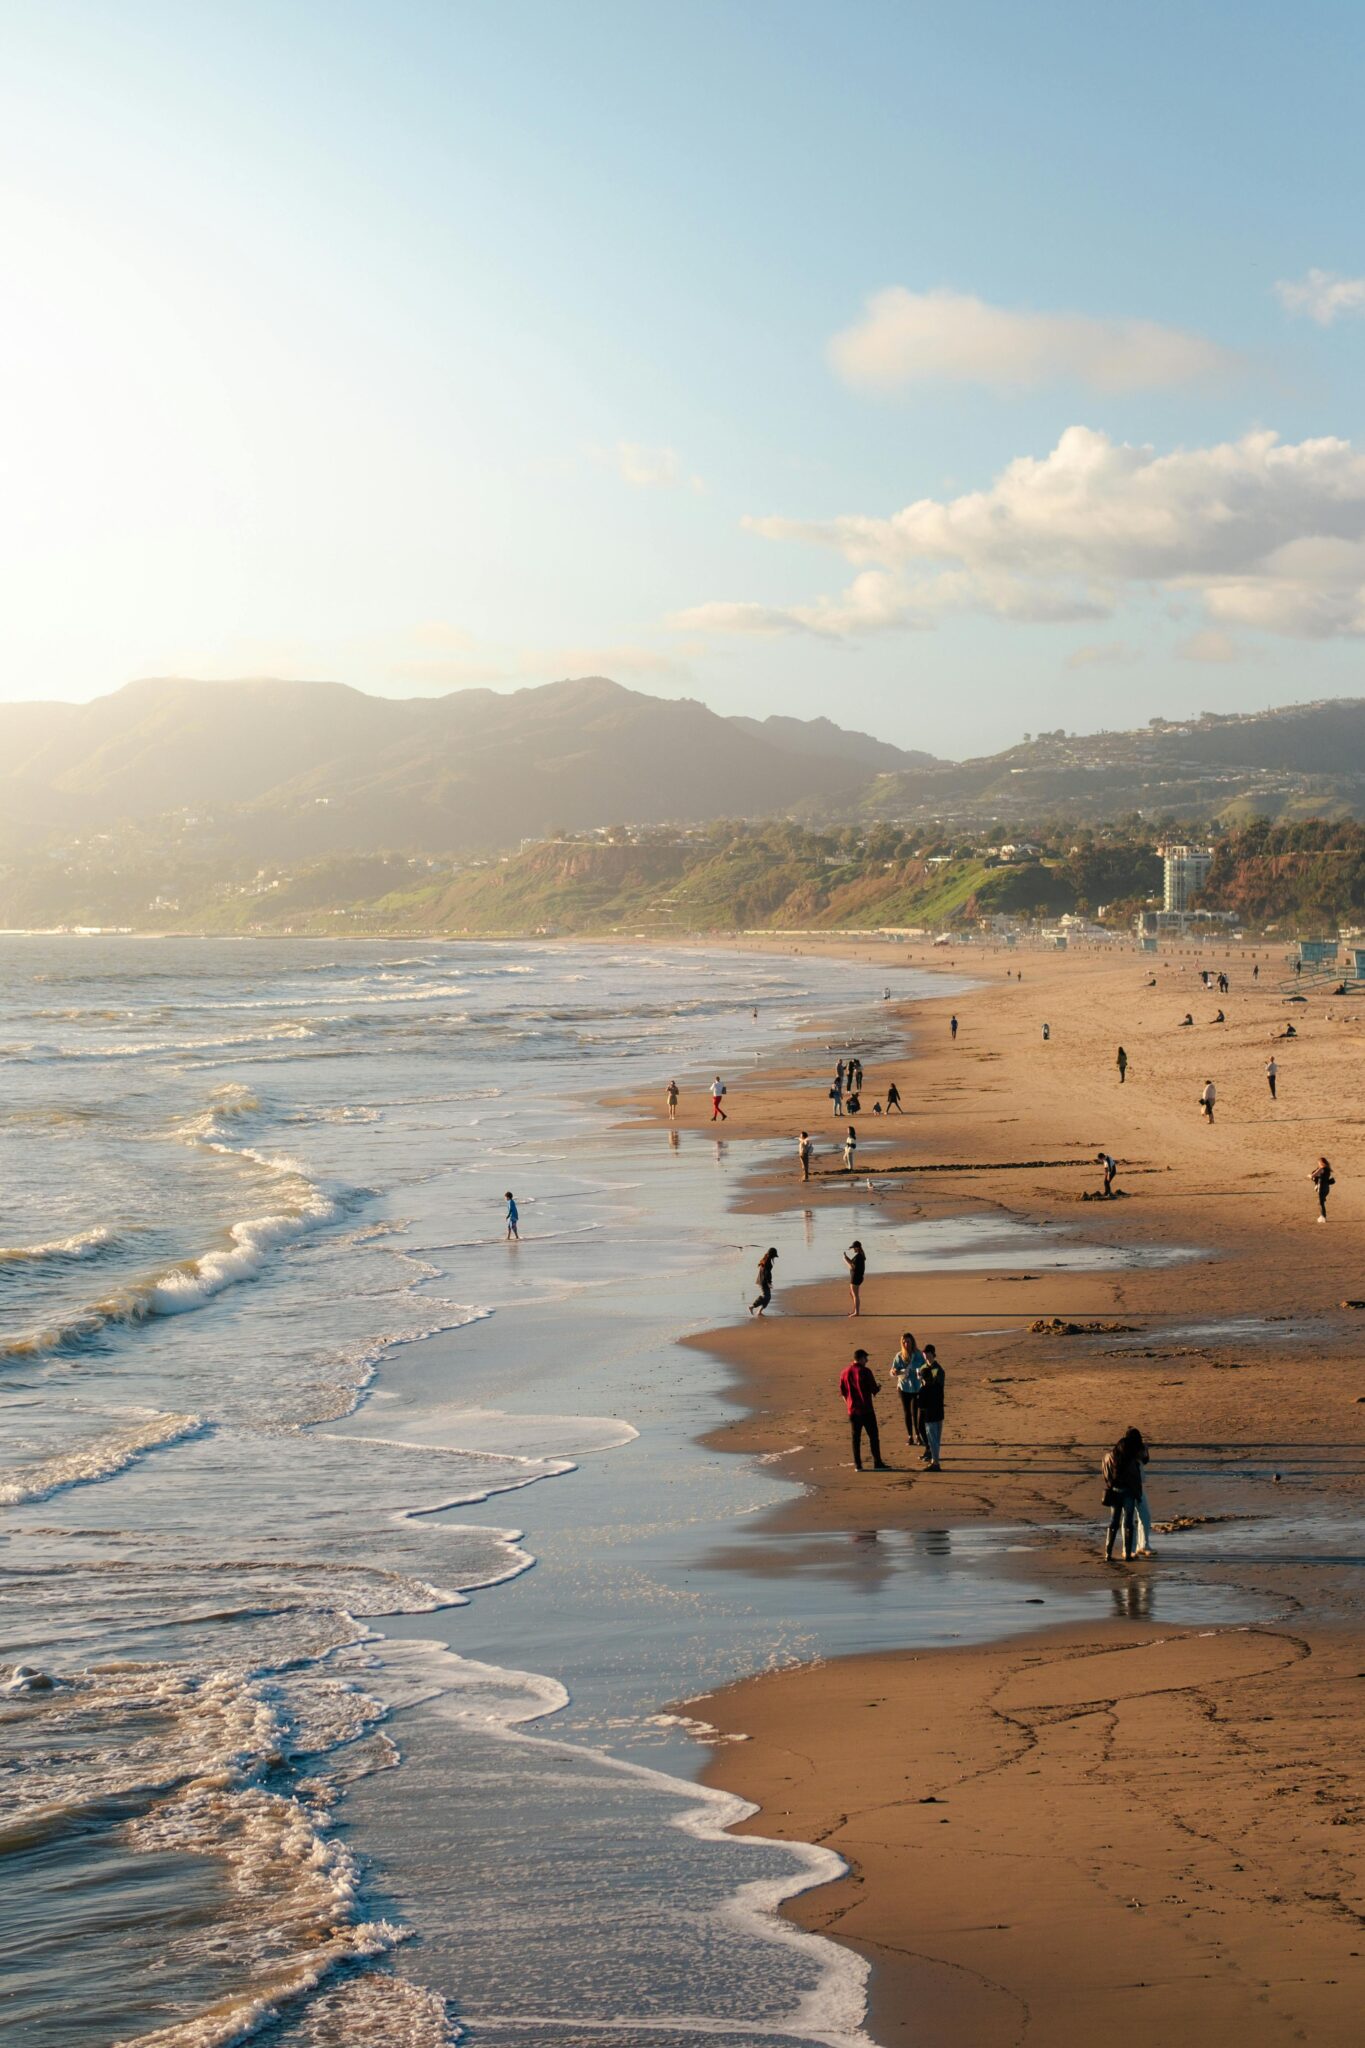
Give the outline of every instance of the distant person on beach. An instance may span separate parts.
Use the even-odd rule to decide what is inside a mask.
[[[893,1080],[888,1087],[886,1099],[886,1110],[888,1114],[895,1111],[904,1115],[900,1094],[897,1083]]]
[[[1326,1204],[1328,1195],[1335,1181],[1329,1162],[1325,1156],[1320,1156],[1317,1164],[1310,1174],[1310,1179],[1315,1187],[1319,1208],[1318,1221],[1323,1224],[1326,1220]]]
[[[1142,1466],[1148,1455],[1140,1430],[1131,1427],[1104,1456],[1101,1469],[1104,1486],[1103,1505],[1111,1510],[1104,1554],[1106,1561],[1112,1561],[1115,1541],[1122,1529],[1123,1541],[1122,1557],[1126,1562],[1133,1556],[1137,1502],[1142,1493]]]
[[[1259,963],[1253,964],[1252,977],[1254,982],[1258,982],[1259,978]]]
[[[750,1315],[762,1316],[771,1301],[773,1284],[773,1267],[778,1254],[776,1249],[769,1247],[761,1257],[757,1267],[758,1294],[749,1309]]]
[[[1225,1015],[1221,1007],[1210,1022],[1216,1025],[1220,1025],[1226,1022]]]
[[[1126,1081],[1126,1074],[1129,1063],[1125,1048],[1120,1044],[1117,1052],[1116,1063],[1121,1085]]]
[[[1149,1463],[1150,1452],[1140,1432],[1133,1432],[1137,1437],[1139,1490],[1135,1503],[1135,1516],[1136,1532],[1135,1555],[1156,1556],[1151,1546],[1152,1521],[1146,1487],[1145,1466]]]
[[[920,1374],[919,1412],[925,1446],[921,1461],[930,1471],[941,1470],[940,1456],[942,1434],[945,1412],[945,1373],[937,1358],[936,1347],[931,1343],[924,1346],[924,1362]]]
[[[837,1061],[835,1076],[835,1087],[842,1094],[845,1077],[845,1063],[842,1057]]]
[[[1277,1100],[1277,1088],[1278,1066],[1273,1054],[1266,1063],[1266,1075],[1270,1097],[1272,1101]]]
[[[671,1079],[667,1087],[666,1094],[668,1117],[670,1121],[676,1121],[680,1091],[676,1079]]]
[[[1044,1022],[1041,1028],[1042,1041],[1046,1043],[1050,1041],[1050,1023]]]
[[[857,1147],[857,1134],[854,1126],[851,1122],[847,1128],[843,1153],[844,1169],[849,1172],[854,1171]]]
[[[1294,1039],[1297,1035],[1296,1028],[1292,1022],[1287,1024],[1284,1030],[1279,1036],[1283,1039]]]
[[[512,1191],[505,1191],[506,1211],[506,1239],[519,1241],[519,1210]]]
[[[832,1113],[836,1119],[842,1116],[842,1079],[836,1079],[835,1085],[829,1090],[829,1097],[833,1105]]]
[[[1182,1019],[1180,1028],[1192,1027],[1194,1022],[1192,1014],[1187,1012],[1184,1018]]]
[[[959,1021],[955,1013],[950,1017],[950,1035],[952,1040],[955,1041],[958,1034],[959,1025]]]
[[[1216,1099],[1216,1087],[1210,1078],[1205,1084],[1199,1098],[1204,1118],[1207,1123],[1212,1124],[1215,1119],[1214,1114]]]
[[[859,1113],[861,1107],[860,1094],[856,1091],[848,1095],[845,1104],[846,1113],[851,1117]]]
[[[719,1120],[728,1120],[723,1105],[723,1098],[726,1092],[725,1086],[721,1080],[720,1076],[716,1074],[711,1088],[712,1112],[712,1121]]]
[[[921,1370],[925,1362],[925,1354],[918,1348],[913,1332],[907,1330],[902,1336],[899,1348],[892,1358],[890,1368],[901,1400],[908,1443],[912,1446],[926,1444],[919,1408]]]
[[[801,1130],[798,1140],[797,1155],[801,1170],[802,1181],[808,1182],[811,1178],[811,1164],[814,1150],[812,1141],[807,1131]]]
[[[860,1295],[866,1272],[866,1255],[860,1241],[855,1240],[843,1256],[849,1275],[849,1286],[853,1305],[850,1315],[855,1318],[860,1315]]]
[[[1105,1199],[1112,1199],[1113,1183],[1117,1173],[1116,1163],[1113,1156],[1102,1150],[1096,1154],[1096,1162],[1103,1166],[1103,1181],[1102,1194]]]
[[[850,1422],[854,1468],[862,1472],[862,1440],[865,1432],[874,1470],[885,1470],[881,1455],[875,1400],[880,1388],[870,1368],[866,1351],[859,1348],[841,1376],[839,1386]]]

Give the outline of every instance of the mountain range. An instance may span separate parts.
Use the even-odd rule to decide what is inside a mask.
[[[59,854],[107,840],[202,861],[298,861],[377,851],[446,858],[505,852],[523,842],[615,824],[698,824],[721,818],[792,816],[809,823],[1004,824],[1051,816],[1193,819],[1365,815],[1365,700],[1338,700],[1242,716],[1208,716],[1086,736],[1042,732],[1001,753],[953,763],[818,719],[725,717],[693,700],[661,699],[591,676],[507,693],[472,688],[436,698],[389,700],[331,682],[143,680],[88,704],[0,704],[0,850],[7,859]]]

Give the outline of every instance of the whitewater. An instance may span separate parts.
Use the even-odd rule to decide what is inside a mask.
[[[665,1711],[672,1701],[747,1669],[829,1647],[818,1612],[757,1612],[752,1586],[700,1590],[704,1548],[785,1487],[774,1472],[697,1448],[720,1409],[709,1366],[674,1339],[731,1311],[753,1258],[726,1200],[727,1147],[615,1129],[605,1092],[744,1067],[816,1015],[871,1019],[882,976],[829,963],[584,947],[5,935],[0,941],[0,1162],[8,1194],[0,1262],[0,1614],[3,1618],[0,1937],[14,2037],[61,2044],[431,2044],[648,2040],[658,2048],[861,2041],[861,1966],[777,1919],[779,1900],[838,1868],[829,1854],[725,1835],[739,1807],[696,1786],[704,1730]],[[506,1188],[522,1204],[522,1244],[502,1241]]]

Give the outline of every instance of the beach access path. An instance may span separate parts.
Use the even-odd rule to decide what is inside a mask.
[[[1365,1000],[1317,994],[1291,1007],[1271,955],[1235,949],[1167,954],[962,951],[955,968],[977,978],[970,992],[883,1008],[866,1062],[857,1175],[840,1173],[824,1037],[782,1068],[729,1079],[727,1143],[766,1139],[737,1206],[781,1221],[874,1187],[891,1221],[963,1215],[1058,1226],[1133,1262],[1096,1271],[871,1270],[856,1324],[842,1280],[779,1292],[774,1316],[692,1339],[725,1365],[736,1413],[715,1440],[748,1454],[775,1455],[805,1489],[755,1526],[749,1539],[812,1531],[1036,1527],[1028,1576],[1113,1590],[1096,1624],[1021,1636],[1005,1644],[861,1656],[759,1676],[693,1709],[744,1744],[719,1748],[707,1778],[760,1803],[753,1829],[834,1846],[851,1866],[846,1880],[790,1902],[792,1919],[854,1945],[873,1962],[870,2033],[887,2048],[1079,2043],[1130,2024],[1163,2048],[1356,2040],[1365,1971],[1365,1636],[1353,1600],[1365,1437],[1365,1179]],[[1104,1566],[1098,1468],[1101,1451],[1131,1422],[1151,1441],[1156,1560]],[[908,1449],[886,1366],[903,1327],[937,1344],[950,1378],[943,1472],[926,1474]],[[1265,1621],[1210,1633],[1146,1618],[1163,1571],[1182,1569],[1182,1541],[1204,1577],[1262,1597]],[[855,1473],[835,1387],[856,1340],[886,1384],[880,1407],[889,1473]],[[861,963],[948,966],[942,954],[841,943]],[[1339,1180],[1320,1227],[1308,1173],[1326,1151]],[[794,1136],[804,1125],[820,1145],[813,1184],[800,1183]],[[1097,1201],[1099,1149],[1118,1157],[1120,1199]],[[700,1076],[682,1076],[684,1126],[705,1122]],[[1206,996],[1200,967],[1228,967],[1230,995]],[[869,1114],[894,1077],[908,1114]],[[1197,1096],[1209,1077],[1219,1088],[1216,1123],[1203,1122]],[[756,1545],[761,1569],[784,1569],[777,1539]],[[1264,1064],[1279,1056],[1279,1099],[1270,1100]],[[663,1116],[652,1097],[631,1102],[633,1115]]]

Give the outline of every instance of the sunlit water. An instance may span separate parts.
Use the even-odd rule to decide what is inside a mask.
[[[13,2039],[68,2048],[146,2039],[201,2047],[257,2035],[303,2044],[650,2040],[659,2047],[861,2040],[861,1966],[773,1917],[777,1900],[836,1868],[831,1856],[722,1835],[737,1808],[691,1784],[699,1750],[665,1706],[766,1664],[879,1643],[989,1636],[1036,1622],[1029,1586],[988,1570],[991,1545],[958,1537],[811,1547],[781,1577],[715,1565],[717,1549],[787,1488],[780,1469],[699,1448],[724,1411],[715,1363],[672,1342],[741,1309],[761,1229],[783,1245],[782,1283],[831,1271],[855,1231],[875,1260],[1066,1268],[1078,1254],[1056,1235],[897,1222],[893,1196],[813,1190],[804,1216],[760,1223],[729,1212],[730,1175],[754,1155],[708,1134],[621,1133],[595,1104],[604,1089],[726,1072],[735,1129],[755,1055],[814,1014],[875,1045],[882,974],[829,963],[575,948],[13,938],[2,941],[0,1165],[8,1198],[0,1274],[0,1584],[7,1658],[29,1669],[5,1697],[0,1915]],[[503,1241],[505,1188],[522,1203],[522,1244]]]

